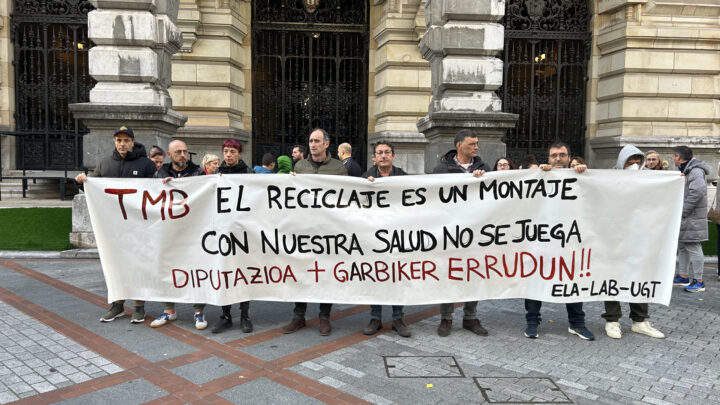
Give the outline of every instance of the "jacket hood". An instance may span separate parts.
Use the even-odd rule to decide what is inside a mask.
[[[623,170],[626,162],[631,156],[638,155],[642,155],[642,162],[639,167],[644,170],[645,164],[645,154],[639,149],[633,145],[629,144],[623,147],[619,153],[615,169]]]
[[[277,158],[278,169],[278,173],[284,173],[286,174],[291,172],[292,170],[292,161],[290,157],[285,155],[282,155]]]
[[[708,164],[702,161],[695,158],[693,158],[689,161],[688,161],[683,172],[683,173],[687,175],[692,169],[698,168],[702,169],[705,173],[706,176],[710,174],[710,168]]]
[[[121,160],[132,161],[136,160],[141,157],[146,157],[147,153],[144,145],[138,142],[135,142],[132,150],[127,153],[124,159],[123,158],[116,149],[114,149],[112,157],[115,160]]]
[[[241,159],[240,159],[236,165],[232,166],[228,166],[224,160],[221,162],[220,167],[223,168],[227,168],[231,169],[235,172],[247,172],[248,167],[246,163]]]

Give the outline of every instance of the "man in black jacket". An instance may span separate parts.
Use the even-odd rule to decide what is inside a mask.
[[[114,133],[115,149],[110,157],[103,158],[96,167],[92,177],[146,178],[152,178],[156,171],[156,166],[147,156],[146,150],[142,144],[135,142],[134,133],[130,127],[122,126]],[[124,316],[124,299],[114,302],[106,313],[100,318],[100,322],[110,322],[119,317]],[[131,318],[131,323],[142,323],[145,318],[144,301],[136,300],[134,304],[134,312]],[[76,176],[76,181],[81,184],[87,181],[87,176],[82,173]]]
[[[189,160],[189,152],[187,146],[183,141],[178,140],[174,140],[169,143],[167,155],[172,162],[162,165],[155,175],[156,178],[162,178],[164,183],[166,183],[174,178],[178,178],[204,175],[205,173],[203,169]],[[174,321],[177,317],[175,309],[175,303],[171,302],[164,302],[165,309],[163,313],[149,325],[154,328],[163,326],[170,322]],[[207,322],[204,316],[203,311],[206,304],[194,304],[194,319],[196,329],[201,330],[207,328]]]
[[[393,165],[394,155],[394,146],[386,141],[382,140],[374,145],[374,160],[376,164],[364,173],[362,176],[372,182],[377,178],[383,177],[408,175],[405,171]],[[405,325],[403,318],[403,305],[392,305],[392,330],[397,332],[401,337],[411,337],[411,330]],[[370,305],[371,311],[371,318],[370,322],[363,332],[367,335],[372,335],[378,332],[382,327],[382,305]]]
[[[348,176],[357,177],[361,177],[363,173],[361,167],[352,157],[352,146],[348,143],[343,143],[338,146],[338,156],[347,170]]]
[[[433,173],[471,173],[476,177],[482,176],[489,168],[481,159],[477,154],[478,150],[478,138],[476,133],[470,130],[465,129],[458,132],[455,138],[455,142],[456,150],[452,150],[445,154],[441,161],[435,168]],[[469,330],[478,335],[483,336],[487,336],[488,332],[476,317],[478,301],[464,302],[464,307],[463,328]],[[449,335],[451,331],[454,307],[452,303],[440,304],[441,322],[437,330],[438,335],[444,337]]]
[[[438,165],[434,168],[433,173],[472,173],[477,176],[480,175],[479,171],[485,172],[490,170],[489,166],[483,162],[481,158],[477,155],[478,149],[478,138],[476,133],[471,130],[465,129],[458,132],[454,141],[456,149],[450,151],[445,154]]]

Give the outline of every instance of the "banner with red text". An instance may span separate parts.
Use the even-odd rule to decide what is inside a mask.
[[[568,302],[610,300],[669,304],[683,199],[683,179],[677,172],[590,170],[580,175],[567,168],[549,171],[523,170],[487,173],[480,178],[460,174],[426,175],[381,178],[372,183],[366,179],[319,175],[216,175],[177,179],[163,185],[159,179],[127,179],[89,178],[84,187],[110,300],[126,299],[223,305],[249,300],[411,305],[507,298],[528,298],[552,302]]]

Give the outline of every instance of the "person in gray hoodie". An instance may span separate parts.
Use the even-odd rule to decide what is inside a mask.
[[[700,292],[705,291],[705,285],[703,281],[704,256],[700,242],[708,241],[707,210],[707,190],[706,177],[710,172],[710,167],[704,162],[694,158],[692,150],[686,146],[678,146],[673,148],[673,161],[685,177],[684,197],[681,223],[678,246],[679,273],[673,280],[675,285],[684,285],[687,292]],[[692,282],[689,276],[688,266],[692,267],[693,277]]]
[[[646,320],[648,317],[649,307],[647,303],[629,303],[630,309],[630,317],[633,322],[631,330],[634,332],[656,338],[665,338],[664,334],[653,327],[651,323]],[[616,170],[645,170],[645,156],[642,151],[633,145],[627,145],[620,151],[615,168]],[[605,312],[601,315],[606,321],[605,329],[609,338],[620,339],[622,335],[621,329],[619,321],[622,315],[621,307],[619,301],[604,301]]]

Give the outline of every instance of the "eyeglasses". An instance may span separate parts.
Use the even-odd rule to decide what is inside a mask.
[[[390,150],[385,150],[383,151],[377,151],[376,150],[375,155],[392,155],[392,151]]]
[[[552,159],[563,158],[567,158],[569,155],[566,153],[553,153],[555,154],[551,154],[548,156]]]
[[[509,163],[498,163],[497,166],[500,167],[510,167]]]

